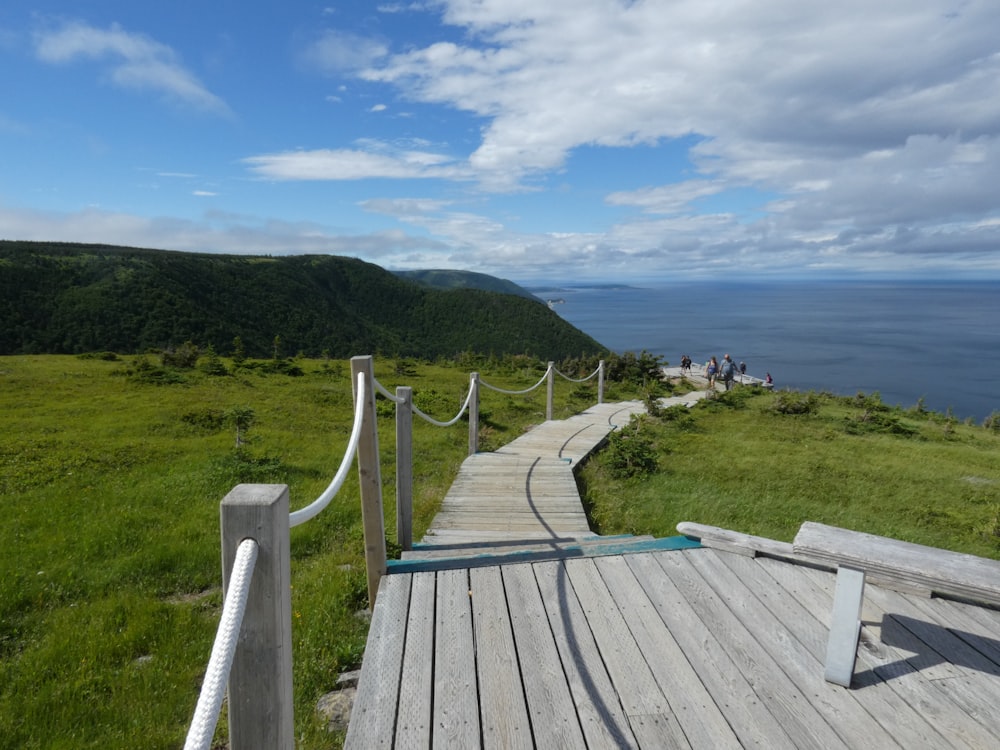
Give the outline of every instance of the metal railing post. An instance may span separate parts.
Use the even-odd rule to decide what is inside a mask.
[[[365,380],[365,403],[362,416],[362,428],[358,446],[358,467],[361,498],[369,603],[370,609],[374,606],[380,579],[387,571],[384,523],[375,403],[375,395],[372,357],[368,355],[351,357],[353,398],[358,399],[357,386],[358,374],[363,373]]]
[[[287,485],[261,485],[239,484],[223,499],[220,508],[222,547],[223,587],[227,591],[239,543],[248,538],[254,539],[260,548],[250,586],[243,622],[228,681],[229,746],[235,750],[294,749],[292,674],[289,497]]]
[[[547,379],[547,395],[546,418],[547,422],[553,420],[554,386],[554,362],[550,361],[548,362]]]
[[[599,361],[598,376],[598,404],[603,404],[604,392],[605,362],[603,359]]]
[[[479,440],[478,436],[479,430],[479,390],[478,386],[479,372],[472,372],[470,376],[469,421],[469,448],[468,455],[474,455],[478,452]]]
[[[399,400],[396,405],[396,523],[397,541],[403,550],[412,550],[412,487],[413,483],[412,450],[413,443],[412,432],[413,413],[412,408],[412,387],[399,386],[396,390],[396,395]]]

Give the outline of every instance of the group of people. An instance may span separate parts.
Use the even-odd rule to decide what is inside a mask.
[[[732,360],[730,354],[726,353],[721,364],[720,364],[715,356],[711,357],[704,369],[704,377],[708,380],[709,388],[714,388],[720,378],[727,391],[732,388],[737,372],[742,376],[746,374],[746,362],[740,361],[738,365]],[[681,371],[690,373],[692,365],[692,359],[685,353],[681,358]],[[766,375],[765,383],[769,385],[774,384],[769,371]]]

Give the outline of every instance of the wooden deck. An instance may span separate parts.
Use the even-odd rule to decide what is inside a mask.
[[[1000,731],[1000,611],[966,604],[904,595],[874,586],[866,586],[861,647],[851,690],[825,682],[822,677],[835,574],[775,559],[701,548],[388,575],[382,580],[346,747],[563,748],[997,748]]]
[[[504,491],[455,490],[427,541],[451,540],[393,565],[380,583],[346,748],[868,748],[997,748],[1000,727],[1000,610],[870,586],[865,587],[861,643],[850,690],[824,681],[824,665],[836,574],[798,561],[791,545],[722,532],[703,546],[686,537],[663,540],[600,539],[575,523],[565,498],[549,509],[537,468],[566,457],[550,447],[512,455],[520,473],[502,470],[489,475]],[[489,527],[486,510],[496,504],[505,520]],[[475,456],[467,464],[490,466],[494,458]]]

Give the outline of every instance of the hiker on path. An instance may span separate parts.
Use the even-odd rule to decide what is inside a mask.
[[[714,389],[715,385],[716,377],[718,373],[718,363],[716,357],[712,356],[705,369],[705,376],[708,381],[708,385],[710,389]]]
[[[736,370],[736,366],[728,353],[725,354],[720,373],[727,391],[732,388]]]

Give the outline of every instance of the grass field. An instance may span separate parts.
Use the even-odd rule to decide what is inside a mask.
[[[816,394],[775,393],[739,388],[719,398],[703,402],[687,413],[673,412],[660,419],[645,419],[638,436],[650,444],[659,464],[655,472],[629,480],[615,477],[612,451],[606,451],[583,468],[579,481],[595,529],[603,534],[630,532],[672,536],[678,522],[691,521],[790,542],[803,521],[814,521],[983,556],[1000,559],[1000,433],[980,426],[961,424],[940,414],[886,407],[875,395],[851,397]]]
[[[325,488],[344,454],[353,414],[348,362],[298,360],[273,369],[262,363],[222,376],[200,370],[162,370],[154,358],[0,357],[0,495],[5,522],[0,527],[0,748],[176,748],[182,744],[198,695],[221,609],[218,507],[222,498],[238,481],[288,483],[293,509],[305,506]],[[1000,557],[1000,439],[996,432],[915,410],[885,409],[874,396],[854,398],[755,392],[747,388],[693,409],[646,420],[623,450],[655,461],[656,471],[622,478],[622,447],[613,445],[585,466],[579,478],[596,531],[673,535],[678,521],[694,521],[789,541],[803,520],[819,521],[996,558]],[[296,735],[299,748],[338,748],[342,738],[328,734],[313,710],[318,697],[334,688],[337,675],[360,662],[367,630],[365,572],[356,472],[352,471],[337,498],[318,518],[292,530],[293,646]],[[545,365],[525,360],[493,366],[481,361],[431,365],[375,358],[376,376],[384,386],[411,385],[417,406],[439,420],[452,419],[463,401],[472,369],[497,386],[520,390],[538,382]],[[468,450],[467,422],[440,429],[416,419],[414,538],[421,538]],[[480,449],[496,448],[544,419],[544,386],[525,397],[482,391]],[[387,535],[394,542],[394,465],[391,405],[379,406]],[[596,401],[595,388],[556,380],[556,419],[578,412]],[[610,383],[606,401],[637,397],[638,392]],[[216,738],[226,741],[224,714]]]

